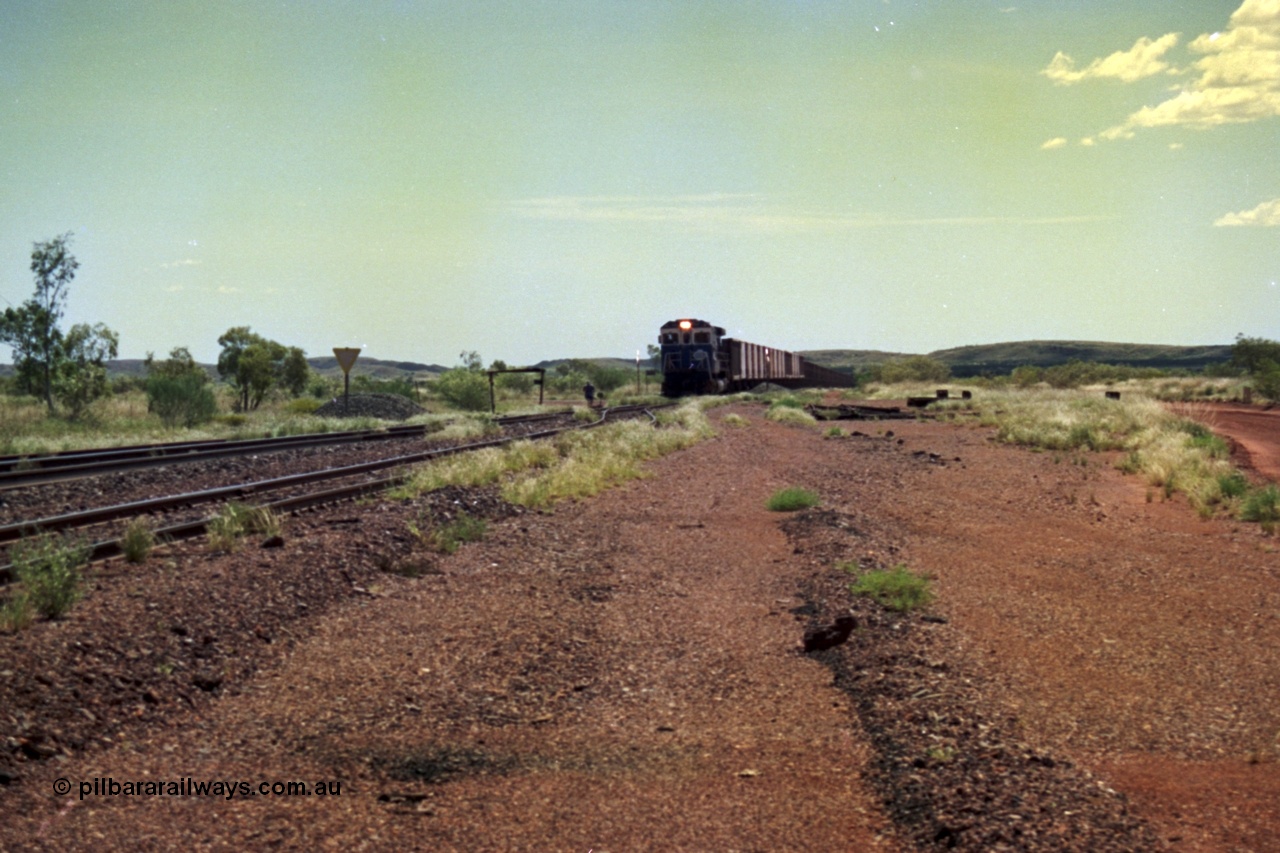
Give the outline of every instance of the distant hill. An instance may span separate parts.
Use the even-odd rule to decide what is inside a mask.
[[[392,361],[360,356],[352,369],[352,375],[367,375],[379,379],[391,379],[407,375],[438,374],[445,372],[448,368],[433,364],[426,364],[404,361]],[[342,371],[335,357],[331,355],[306,359],[309,365],[318,373],[328,376],[342,376]]]
[[[912,355],[908,353],[890,352],[874,350],[842,350],[827,349],[801,351],[801,355],[819,365],[838,370],[860,369],[892,360],[906,358]]]
[[[549,371],[553,370],[560,365],[572,361],[579,361],[586,362],[603,367],[620,368],[634,371],[636,366],[634,358],[630,359],[607,357],[598,357],[594,358],[564,358],[544,360],[530,366],[545,369]],[[646,369],[652,366],[647,356],[641,362],[641,367]]]
[[[934,351],[928,355],[949,365],[956,376],[968,376],[984,374],[1007,374],[1016,367],[1025,365],[1047,367],[1076,360],[1080,361],[1162,369],[1199,370],[1209,365],[1230,360],[1232,347],[1227,345],[1178,346],[1077,341],[1026,341],[1009,343],[970,346]]]
[[[1076,360],[1080,361],[1162,369],[1199,370],[1211,364],[1229,361],[1232,345],[1177,346],[1077,341],[1023,341],[1019,342],[967,346],[934,351],[926,354],[948,365],[956,377],[1006,374],[1020,366],[1048,367]],[[914,354],[861,350],[815,350],[801,353],[816,363],[838,369],[861,368],[895,359],[907,358]]]

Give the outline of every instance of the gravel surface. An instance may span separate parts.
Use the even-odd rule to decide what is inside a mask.
[[[839,440],[762,420],[760,408],[732,407],[752,424],[650,465],[653,477],[551,513],[519,512],[489,492],[453,491],[406,503],[376,501],[315,511],[288,521],[283,542],[215,555],[190,542],[140,567],[113,566],[97,574],[88,597],[65,618],[0,638],[0,849],[284,849],[903,850],[1279,850],[1280,798],[1275,697],[1280,666],[1280,555],[1255,526],[1198,520],[1181,502],[1146,502],[1144,488],[1094,455],[1065,458],[992,445],[985,430],[907,421]],[[186,779],[340,782],[340,796],[79,796],[82,783]],[[848,594],[844,562],[883,567],[901,562],[933,576],[939,599],[927,612],[897,617]],[[465,511],[491,519],[486,539],[441,556],[415,535]],[[818,490],[823,506],[790,516],[766,512],[764,498],[787,485]]]

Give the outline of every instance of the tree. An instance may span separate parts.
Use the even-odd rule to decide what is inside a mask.
[[[466,411],[483,411],[489,407],[489,391],[487,379],[483,372],[483,363],[478,351],[462,351],[459,356],[461,365],[445,372],[432,382],[431,388],[443,399],[455,408]]]
[[[116,357],[118,352],[118,335],[102,323],[75,325],[60,343],[61,355],[56,367],[52,391],[66,408],[72,418],[80,418],[92,402],[109,392],[105,362]]]
[[[1265,370],[1267,362],[1280,363],[1280,342],[1273,341],[1265,338],[1249,338],[1239,333],[1232,348],[1231,364],[1251,374]]]
[[[296,397],[302,394],[307,387],[310,380],[311,371],[303,350],[297,347],[288,347],[280,366],[280,384],[292,395]]]
[[[62,352],[63,336],[58,324],[64,313],[69,286],[80,264],[67,248],[73,235],[69,232],[42,243],[34,243],[30,267],[35,279],[35,294],[18,308],[9,307],[0,318],[0,340],[13,348],[14,361],[21,389],[42,395],[51,414],[55,413],[53,384]]]
[[[217,364],[218,374],[238,392],[237,408],[241,411],[256,409],[269,391],[277,384],[296,396],[304,390],[309,379],[309,368],[302,348],[287,347],[251,331],[249,326],[231,328],[217,340],[222,349]]]

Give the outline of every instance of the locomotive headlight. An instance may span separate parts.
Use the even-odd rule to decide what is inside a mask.
[[[682,330],[687,331],[692,328],[692,324],[690,320],[681,320],[678,327]]]

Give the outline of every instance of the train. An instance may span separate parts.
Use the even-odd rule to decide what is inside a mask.
[[[729,393],[746,390],[766,382],[789,388],[820,387],[855,387],[856,381],[852,375],[818,365],[798,354],[727,337],[724,329],[704,320],[682,318],[667,322],[660,327],[659,335],[662,394],[669,397],[703,394]]]

